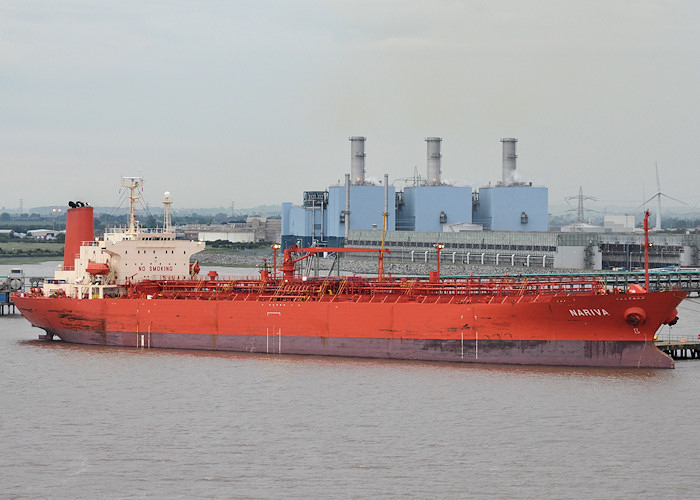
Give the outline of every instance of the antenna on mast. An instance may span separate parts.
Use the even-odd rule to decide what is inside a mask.
[[[130,200],[130,205],[129,226],[128,233],[134,237],[137,233],[138,224],[135,217],[135,208],[136,200],[141,198],[139,188],[143,183],[143,177],[122,177],[122,186],[130,190],[129,198]]]

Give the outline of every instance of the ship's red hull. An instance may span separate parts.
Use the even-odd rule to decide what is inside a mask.
[[[24,316],[34,325],[68,342],[103,345],[240,351],[244,352],[346,356],[440,361],[548,365],[673,368],[673,360],[654,347],[653,338],[656,331],[685,296],[685,292],[657,292],[634,294],[560,294],[506,297],[495,304],[485,300],[470,303],[386,302],[378,295],[371,303],[336,297],[330,301],[304,301],[226,300],[183,300],[155,298],[72,299],[19,294],[12,298]],[[634,327],[626,320],[630,310],[644,310],[645,320]]]

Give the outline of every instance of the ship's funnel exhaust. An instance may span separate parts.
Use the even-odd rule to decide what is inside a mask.
[[[75,260],[79,253],[82,242],[94,241],[94,228],[93,207],[89,206],[76,206],[78,207],[68,209],[66,213],[66,230],[64,252],[64,269],[73,269],[75,265]]]
[[[358,136],[354,136],[349,138],[351,142],[351,176],[352,184],[364,184],[365,180],[365,159],[366,155],[364,151],[364,144],[366,140],[366,137]]]
[[[502,184],[505,186],[513,185],[516,181],[516,161],[517,157],[516,152],[516,142],[519,140],[515,138],[504,138],[500,140],[503,144],[502,149]]]
[[[427,183],[430,185],[437,185],[441,184],[441,153],[440,151],[442,138],[437,137],[429,137],[425,139],[427,143]]]

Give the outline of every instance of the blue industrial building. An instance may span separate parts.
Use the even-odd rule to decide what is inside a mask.
[[[395,212],[394,207],[395,187],[386,185],[389,177],[385,176],[384,185],[376,185],[366,182],[364,163],[364,137],[351,137],[351,174],[346,176],[346,185],[330,186],[327,191],[309,191],[304,193],[303,206],[295,207],[290,203],[282,204],[282,244],[284,248],[296,243],[303,247],[313,245],[342,246],[349,230],[370,230],[375,229],[381,231],[384,225],[384,213],[387,213],[386,229],[392,232],[395,228]]]
[[[329,200],[327,213],[328,217],[327,233],[329,237],[343,238],[345,236],[346,224],[349,218],[349,229],[367,230],[372,229],[382,230],[385,201],[388,201],[387,220],[387,230],[395,230],[395,212],[392,207],[395,197],[395,189],[392,185],[387,187],[388,200],[385,200],[385,186],[369,185],[350,185],[349,190],[350,197],[349,214],[344,214],[346,197],[345,196],[345,186],[335,186],[329,187],[328,194]]]
[[[520,182],[517,178],[516,167],[516,148],[517,138],[502,138],[502,180],[494,187],[489,186],[480,188],[478,194],[474,196],[473,215],[473,222],[482,225],[484,230],[497,231],[548,231],[548,189],[544,187],[532,187],[531,183]]]
[[[460,187],[445,185],[428,185],[424,186],[406,187],[397,202],[397,229],[412,231],[443,231],[445,224],[472,223],[471,207],[472,201],[472,191],[470,187]]]
[[[345,185],[330,186],[327,191],[306,191],[302,206],[294,206],[290,203],[282,203],[282,244],[285,249],[295,243],[303,247],[312,245],[343,246],[350,230],[382,230],[385,211],[387,215],[386,231],[405,231],[438,232],[470,229],[481,229],[489,231],[548,231],[548,189],[517,181],[515,165],[515,138],[503,139],[503,179],[495,186],[482,187],[474,194],[471,187],[460,187],[443,184],[440,178],[440,137],[427,137],[427,180],[415,179],[414,186],[407,186],[401,192],[389,185],[385,174],[383,186],[365,182],[365,168],[364,137],[351,137],[351,173],[346,175]]]
[[[303,246],[310,246],[314,240],[320,242],[322,239],[322,227],[324,218],[323,211],[323,206],[313,207],[294,207],[291,203],[287,202],[282,204],[282,227],[281,234],[283,249],[301,240]]]
[[[548,231],[548,189],[544,187],[538,187],[514,185],[508,186],[484,187],[480,188],[474,202],[473,222],[482,225],[484,230],[497,231]]]
[[[304,205],[296,208],[290,203],[282,203],[282,243],[285,248],[294,243],[304,246],[318,245],[331,246],[342,246],[347,230],[382,230],[384,222],[383,218],[385,203],[390,207],[387,211],[386,231],[395,230],[395,213],[393,206],[396,188],[373,185],[349,185],[348,190],[350,195],[349,204],[346,211],[346,186],[330,186],[326,192],[304,192]]]

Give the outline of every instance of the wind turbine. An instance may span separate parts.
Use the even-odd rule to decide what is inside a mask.
[[[656,198],[657,204],[656,225],[655,228],[656,232],[661,230],[661,197],[665,195],[665,197],[678,202],[682,204],[687,205],[686,203],[661,192],[658,169],[658,164],[659,163],[655,162],[656,171],[657,191],[654,195],[643,203],[642,206],[644,206],[655,198]]]

